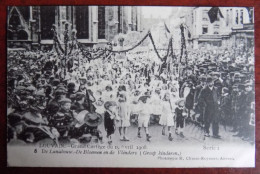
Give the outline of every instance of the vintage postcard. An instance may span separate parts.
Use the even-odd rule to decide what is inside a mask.
[[[254,64],[255,60],[254,49],[254,9],[250,7],[197,7],[157,6],[9,6],[7,10],[7,153],[7,166],[52,167],[184,167],[255,167],[255,87]]]

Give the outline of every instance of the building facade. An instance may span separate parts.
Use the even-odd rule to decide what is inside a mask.
[[[193,38],[193,48],[206,48],[223,47],[228,48],[236,46],[237,43],[233,32],[237,29],[242,29],[245,24],[251,23],[248,11],[245,7],[219,7],[220,11],[217,17],[216,21],[211,23],[209,17],[208,13],[211,7],[196,7],[192,12],[193,18],[192,16],[193,21],[191,27],[193,35],[192,40]]]
[[[125,34],[130,31],[141,31],[141,8],[133,6],[12,6],[8,7],[7,30],[7,39],[8,47],[14,48],[23,47],[30,49],[51,45],[53,44],[53,39],[52,26],[55,25],[57,29],[57,32],[62,42],[64,35],[63,34],[65,30],[65,24],[68,24],[69,28],[69,35],[73,29],[77,31],[77,37],[78,41],[87,46],[100,45],[105,44],[112,41],[117,34],[121,33]]]
[[[209,49],[222,48],[227,48],[236,47],[243,43],[247,43],[244,45],[251,47],[254,45],[253,41],[254,35],[254,14],[253,8],[239,7],[220,7],[218,12],[217,17],[214,22],[211,22],[209,16],[209,11],[212,7],[186,7],[182,8],[171,16],[169,21],[173,29],[173,33],[175,33],[176,37],[174,37],[176,40],[176,47],[180,47],[180,37],[176,36],[180,34],[179,26],[183,23],[185,26],[185,34],[188,45],[186,46],[189,48],[198,49],[205,48]]]

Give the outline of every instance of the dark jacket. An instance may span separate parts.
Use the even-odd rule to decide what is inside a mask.
[[[105,129],[107,132],[107,136],[108,136],[114,133],[115,130],[114,119],[111,119],[111,117],[110,113],[106,111],[104,115],[104,125]]]
[[[213,87],[212,91],[208,86],[203,89],[202,90],[199,97],[199,105],[200,103],[203,107],[204,115],[204,119],[208,119],[211,120],[216,118],[218,111],[218,105],[219,99],[218,92],[216,87]]]

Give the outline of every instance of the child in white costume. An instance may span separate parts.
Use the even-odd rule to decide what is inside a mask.
[[[141,138],[141,132],[140,132],[142,127],[144,127],[144,128],[146,135],[146,140],[149,141],[151,140],[151,136],[149,134],[148,126],[150,118],[151,111],[149,111],[149,104],[147,104],[147,100],[148,96],[141,96],[138,101],[137,107],[138,113],[138,137]]]
[[[172,106],[170,100],[170,95],[167,91],[164,95],[164,97],[162,103],[161,102],[162,108],[162,113],[160,119],[159,124],[163,126],[162,133],[162,135],[165,135],[165,128],[168,127],[168,131],[169,135],[168,139],[171,141],[173,140],[171,131],[171,127],[174,126],[173,111]]]
[[[119,128],[120,140],[123,141],[128,141],[130,140],[126,137],[127,129],[130,125],[130,118],[129,105],[128,107],[126,96],[123,94],[119,94],[118,99],[118,114],[117,127]]]

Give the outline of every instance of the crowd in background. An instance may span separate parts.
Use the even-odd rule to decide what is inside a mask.
[[[74,141],[80,143],[87,143],[91,141],[95,141],[112,143],[115,138],[113,134],[118,130],[120,135],[119,140],[124,141],[132,141],[127,132],[129,127],[136,127],[136,136],[142,137],[142,127],[144,127],[146,141],[150,141],[153,135],[149,129],[150,125],[162,125],[162,137],[168,131],[168,139],[174,142],[172,134],[184,137],[185,123],[192,122],[203,128],[206,137],[221,138],[220,125],[224,127],[226,131],[234,132],[234,136],[250,142],[254,142],[254,108],[255,98],[254,89],[254,49],[240,51],[232,48],[232,50],[196,50],[188,51],[186,56],[175,55],[162,62],[152,50],[141,52],[113,53],[106,57],[92,60],[86,59],[80,50],[75,50],[73,54],[66,60],[54,51],[14,51],[8,53],[7,62],[7,108],[8,140],[9,144],[33,144],[42,141],[48,141],[57,143]],[[101,131],[101,124],[105,126],[105,131]]]

